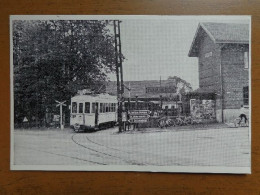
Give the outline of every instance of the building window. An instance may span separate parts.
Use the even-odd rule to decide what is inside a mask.
[[[79,113],[83,113],[83,103],[79,103]]]
[[[90,113],[90,102],[85,102],[85,113]]]
[[[249,93],[248,88],[249,90],[248,86],[244,87],[243,88],[243,101],[244,105],[248,105],[249,103]]]
[[[249,59],[248,52],[244,52],[244,68],[248,69],[249,67]]]

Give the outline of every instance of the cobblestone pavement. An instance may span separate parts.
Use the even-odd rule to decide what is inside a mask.
[[[171,128],[165,129],[148,129],[137,131],[128,131],[119,134],[117,128],[110,129],[89,133],[74,133],[71,129],[60,130],[56,129],[50,130],[38,130],[34,129],[26,130],[14,130],[14,164],[17,165],[171,165],[194,166],[225,166],[250,167],[250,153],[249,130],[247,127],[235,128],[228,128],[224,126],[220,128],[214,126],[200,127]]]

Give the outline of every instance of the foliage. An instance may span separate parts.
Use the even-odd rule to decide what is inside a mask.
[[[190,83],[184,80],[179,77],[175,76],[169,76],[168,79],[169,84],[171,82],[173,82],[177,87],[177,93],[179,93],[183,95],[184,94],[188,92],[192,91],[192,88]]]
[[[95,91],[107,78],[107,74],[115,71],[114,56],[114,39],[113,32],[110,32],[109,21],[63,20],[45,20],[37,21],[13,21],[13,62],[14,84],[14,113],[16,122],[21,122],[22,118],[26,116],[29,120],[33,117],[42,121],[47,107],[51,110],[55,108],[55,101],[69,100],[78,90],[86,88],[91,88]]]

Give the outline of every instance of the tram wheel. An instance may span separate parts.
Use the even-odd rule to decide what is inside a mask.
[[[115,126],[115,122],[111,122],[111,127],[114,127]]]

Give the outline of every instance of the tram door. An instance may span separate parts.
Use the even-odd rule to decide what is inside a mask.
[[[97,101],[95,104],[95,126],[99,125],[98,124],[98,116],[99,106],[97,105],[99,105]]]

